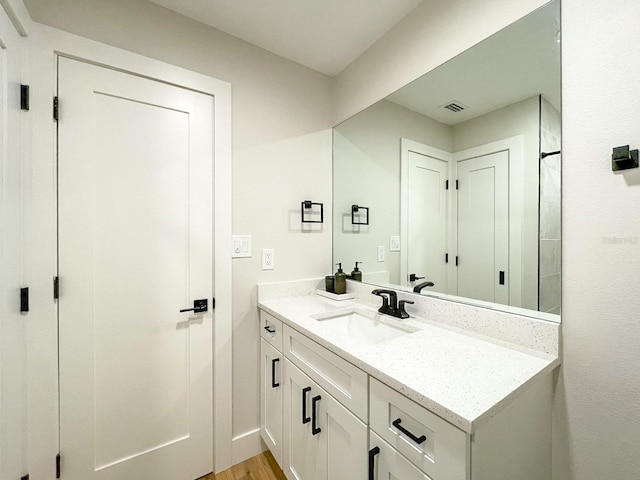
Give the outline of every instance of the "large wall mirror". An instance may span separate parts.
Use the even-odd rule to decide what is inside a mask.
[[[561,180],[560,3],[556,0],[537,10],[361,112],[334,128],[334,166],[333,261],[343,263],[349,273],[355,261],[362,262],[363,282],[400,288],[413,292],[519,312],[558,321],[561,309]]]

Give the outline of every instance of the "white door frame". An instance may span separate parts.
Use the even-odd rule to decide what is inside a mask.
[[[504,139],[453,153],[453,166],[455,173],[453,178],[457,178],[457,166],[459,162],[472,158],[501,151],[508,151],[509,159],[508,167],[509,171],[509,264],[510,271],[509,277],[509,306],[521,306],[522,300],[523,224],[524,192],[524,138],[522,134]],[[449,250],[457,254],[457,220],[451,224]],[[449,280],[449,291],[457,295],[457,270],[453,268]],[[452,195],[452,212],[457,213],[457,195]]]
[[[61,55],[116,69],[212,95],[214,100],[214,287],[217,300],[214,315],[214,385],[213,400],[214,436],[214,470],[218,472],[232,466],[232,304],[231,236],[232,228],[231,205],[231,87],[229,83],[159,61],[34,23],[30,32],[31,48],[31,111],[32,143],[26,146],[31,159],[26,197],[27,225],[26,240],[28,260],[27,277],[34,295],[32,309],[36,315],[31,316],[29,326],[28,351],[29,380],[28,385],[29,437],[28,446],[31,478],[55,478],[55,457],[58,452],[57,309],[52,296],[52,279],[57,273],[56,231],[56,125],[52,118],[52,102],[56,92],[56,56]],[[64,117],[64,103],[59,106]]]
[[[445,159],[448,163],[448,178],[453,178],[452,173],[452,154],[448,152],[405,138],[401,138],[401,187],[400,210],[401,262],[400,260],[400,281],[402,285],[409,285],[407,279],[409,274],[407,265],[408,261],[408,212],[407,208],[409,191],[408,186],[409,160],[409,153],[412,152],[439,159]],[[451,216],[451,195],[447,193],[446,221],[446,226],[445,239],[449,237],[449,227]],[[447,268],[447,277],[450,276]]]

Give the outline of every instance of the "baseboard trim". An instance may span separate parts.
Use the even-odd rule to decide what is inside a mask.
[[[232,461],[233,465],[240,463],[261,453],[266,450],[266,446],[262,440],[260,434],[260,427],[232,438]]]

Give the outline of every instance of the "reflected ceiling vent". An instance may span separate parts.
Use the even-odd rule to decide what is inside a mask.
[[[446,104],[439,107],[450,111],[456,113],[458,113],[467,109],[468,107],[456,100],[452,100]]]

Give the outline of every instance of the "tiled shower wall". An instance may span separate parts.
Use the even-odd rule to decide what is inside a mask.
[[[540,221],[539,290],[539,311],[560,314],[561,306],[561,163],[561,155],[553,155],[540,160]],[[561,150],[561,120],[560,113],[547,101],[543,98],[541,102],[541,123],[540,128],[542,152],[552,152]]]

